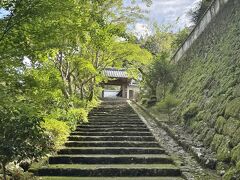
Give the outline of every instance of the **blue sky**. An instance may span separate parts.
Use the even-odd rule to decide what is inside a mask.
[[[0,18],[1,18],[8,14],[8,11],[4,10],[5,9],[0,8]]]
[[[186,26],[190,26],[192,25],[188,15],[187,14],[191,8],[195,7],[196,5],[200,0],[151,0],[153,1],[152,6],[148,7],[143,3],[139,0],[138,0],[138,4],[143,10],[147,10],[148,12],[147,16],[149,20],[147,21],[140,21],[135,24],[134,31],[136,33],[139,35],[143,35],[151,33],[150,32],[150,26],[155,22],[160,25],[172,24],[173,26],[173,31],[177,31],[185,27]],[[178,23],[176,23],[176,21],[179,17]],[[128,1],[130,0],[125,0]]]

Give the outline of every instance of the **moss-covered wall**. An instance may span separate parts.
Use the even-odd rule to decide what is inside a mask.
[[[177,86],[175,93],[182,102],[177,109],[176,117],[192,129],[195,137],[204,142],[205,146],[210,148],[215,151],[219,162],[225,162],[233,167],[225,176],[225,180],[231,174],[239,175],[240,180],[240,0],[230,0],[220,12],[212,21],[205,30],[184,55],[177,64],[178,76]],[[198,112],[191,116],[188,115],[192,109]],[[219,168],[222,163],[219,163]]]

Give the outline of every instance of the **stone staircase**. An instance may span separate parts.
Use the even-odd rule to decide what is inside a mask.
[[[178,180],[182,179],[180,170],[174,164],[173,160],[168,156],[160,145],[156,141],[154,137],[146,126],[132,108],[128,105],[126,101],[119,101],[111,102],[103,102],[101,106],[93,110],[89,116],[89,123],[85,124],[79,125],[75,131],[71,133],[69,140],[65,143],[65,147],[58,152],[58,154],[49,158],[49,164],[39,169],[36,173],[42,179],[98,179],[123,179],[139,179]]]

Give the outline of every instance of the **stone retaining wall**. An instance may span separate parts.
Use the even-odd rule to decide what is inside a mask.
[[[223,179],[230,179],[235,176],[235,179],[240,179],[240,0],[229,0],[224,1],[217,0],[215,6],[215,11],[221,9],[204,29],[199,27],[199,32],[204,31],[193,41],[194,32],[185,43],[188,48],[178,52],[175,60],[176,64],[177,81],[176,88],[174,93],[182,103],[177,108],[175,112],[176,121],[182,123],[192,131],[193,137],[203,142],[205,147],[215,152],[218,160],[217,170],[222,173],[227,172]],[[210,16],[206,14],[205,16]]]
[[[201,20],[196,26],[193,30],[189,36],[182,45],[177,51],[171,60],[175,63],[179,61],[184,54],[192,45],[195,41],[202,33],[207,27],[208,25],[212,20],[219,12],[226,3],[232,0],[214,0],[210,7]]]

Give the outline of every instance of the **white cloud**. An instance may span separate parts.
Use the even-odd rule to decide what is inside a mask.
[[[149,26],[145,23],[136,23],[134,29],[133,27],[133,32],[138,38],[143,37],[144,37],[151,34],[151,31]]]
[[[139,2],[139,6],[144,10],[145,10],[149,11],[148,17],[150,21],[150,23],[155,22],[156,22],[161,25],[168,24],[172,24],[174,25],[174,29],[175,31],[184,27],[185,26],[190,26],[191,24],[190,18],[187,14],[187,13],[196,3],[200,1],[201,0],[153,0],[153,4],[149,7],[145,7],[147,6],[143,3]],[[179,18],[178,24],[176,21]]]

